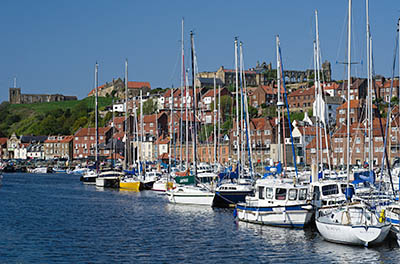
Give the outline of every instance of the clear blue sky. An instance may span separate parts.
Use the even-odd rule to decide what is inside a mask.
[[[152,88],[176,86],[180,84],[180,60],[181,17],[185,17],[186,58],[189,58],[189,32],[194,29],[199,71],[214,71],[222,65],[232,69],[234,62],[233,40],[236,35],[244,42],[244,59],[246,68],[254,66],[258,60],[275,63],[275,35],[280,34],[285,69],[299,69],[312,68],[314,29],[314,9],[318,10],[321,49],[323,60],[329,60],[333,67],[333,76],[336,80],[345,78],[343,66],[335,62],[345,60],[346,44],[347,0],[325,1],[318,0],[244,1],[124,1],[112,0],[86,1],[81,0],[37,1],[1,0],[0,5],[0,84],[1,90],[0,101],[8,100],[8,88],[13,85],[13,77],[16,76],[23,93],[60,93],[66,95],[76,95],[81,100],[94,86],[94,65],[97,60],[100,65],[100,84],[118,77],[123,77],[125,57],[129,62],[129,80],[149,81]],[[390,76],[397,19],[400,15],[400,0],[371,1],[370,6],[371,28],[374,40],[375,69],[378,74]],[[355,0],[353,8],[353,61],[365,61],[365,0]],[[365,64],[354,66],[353,75],[365,76]]]

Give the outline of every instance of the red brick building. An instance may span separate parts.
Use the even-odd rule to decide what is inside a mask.
[[[96,128],[81,128],[73,135],[73,142],[74,150],[73,155],[74,159],[94,159],[95,155],[96,155],[95,151],[96,139]],[[103,143],[107,143],[112,136],[112,127],[98,127],[99,132],[99,136],[98,140],[99,144]],[[110,155],[109,150],[99,150],[99,155],[101,158],[105,158]]]

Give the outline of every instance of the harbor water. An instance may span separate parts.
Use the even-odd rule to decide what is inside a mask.
[[[327,242],[322,239],[315,228],[297,229],[276,228],[239,222],[234,221],[233,211],[228,209],[214,209],[202,206],[183,206],[169,204],[165,196],[149,191],[135,192],[121,191],[113,189],[101,189],[80,183],[79,176],[63,174],[42,174],[12,173],[4,174],[0,192],[0,263],[233,263],[332,263],[400,263],[400,249],[395,241],[390,240],[378,247],[368,248],[340,245]]]

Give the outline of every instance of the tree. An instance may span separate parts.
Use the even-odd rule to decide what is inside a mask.
[[[252,118],[253,118],[257,117],[258,113],[258,112],[257,108],[254,107],[250,105],[248,106],[249,110],[248,108],[249,113],[249,117]]]
[[[158,109],[157,101],[152,99],[147,99],[143,104],[143,114],[146,115],[154,114]]]
[[[231,115],[232,109],[232,99],[230,96],[226,95],[222,96],[221,97],[220,103],[221,115],[221,122],[225,122],[229,117]],[[210,109],[214,109],[214,103],[213,101],[210,105]],[[218,110],[218,107],[217,108]]]

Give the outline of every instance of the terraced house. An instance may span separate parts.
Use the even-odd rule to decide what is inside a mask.
[[[45,140],[44,145],[44,156],[46,160],[58,158],[72,159],[73,157],[73,136],[49,136],[47,140]]]

